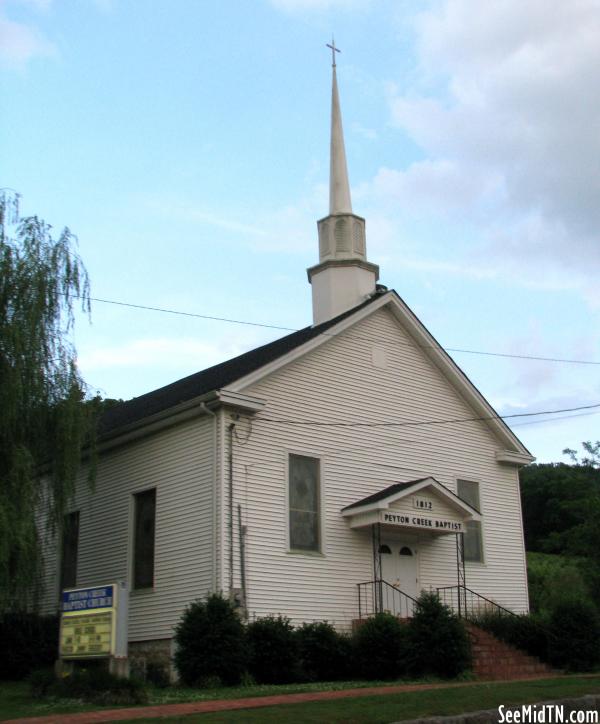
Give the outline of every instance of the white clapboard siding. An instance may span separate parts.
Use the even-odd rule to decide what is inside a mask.
[[[129,640],[136,641],[172,637],[173,628],[186,605],[191,601],[205,595],[212,588],[214,557],[213,503],[214,423],[211,417],[202,417],[169,428],[101,455],[94,492],[90,491],[82,477],[71,510],[80,510],[80,527],[77,572],[77,586],[89,586],[119,580],[129,580],[132,548],[133,493],[156,487],[155,582],[154,589],[130,593]],[[46,569],[46,610],[53,610],[57,598],[56,556],[48,555]]]
[[[340,509],[395,482],[431,476],[455,492],[457,477],[479,482],[484,534],[485,564],[467,564],[466,585],[514,610],[527,610],[527,590],[517,472],[514,466],[497,464],[495,455],[502,447],[484,422],[414,427],[320,427],[263,421],[265,417],[282,420],[404,422],[472,417],[474,413],[386,309],[378,311],[289,365],[249,386],[245,392],[266,400],[266,407],[251,423],[243,418],[236,422],[238,435],[234,441],[234,507],[241,503],[246,527],[246,563],[247,597],[250,617],[281,613],[299,621],[328,619],[344,626],[357,616],[357,583],[373,579],[371,531],[351,530]],[[306,555],[287,552],[286,462],[290,452],[322,458],[323,555]],[[419,546],[420,588],[427,589],[456,583],[455,537],[450,535],[432,541],[421,534]],[[373,345],[385,348],[387,359],[385,369],[373,364]],[[235,585],[240,586],[239,542],[236,523],[234,573]],[[227,556],[221,563],[227,571]],[[228,489],[223,478],[225,500]]]

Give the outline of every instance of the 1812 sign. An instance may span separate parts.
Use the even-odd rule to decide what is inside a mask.
[[[418,510],[425,511],[433,511],[433,501],[428,498],[414,496],[412,499],[413,507]]]

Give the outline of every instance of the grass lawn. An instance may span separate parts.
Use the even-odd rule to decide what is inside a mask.
[[[588,678],[578,677],[501,684],[473,684],[463,688],[454,688],[355,698],[208,714],[186,716],[184,721],[219,722],[385,722],[422,716],[449,714],[495,707],[502,703],[526,703],[590,693],[600,693],[600,675]],[[149,689],[149,704],[166,704],[179,702],[242,698],[309,691],[326,691],[382,685],[383,682],[337,682],[331,683],[289,685],[285,686],[257,686],[200,690],[180,688]],[[0,719],[53,715],[96,710],[101,708],[66,699],[32,701],[27,683],[0,682]],[[181,716],[160,721],[182,721]],[[408,682],[384,682],[390,685]]]
[[[69,713],[94,710],[99,708],[94,706],[67,699],[49,700],[35,700],[31,698],[29,685],[24,682],[0,682],[0,720],[31,716],[47,716],[62,713]]]
[[[163,722],[237,723],[271,723],[284,724],[288,722],[296,724],[311,723],[380,724],[421,717],[456,714],[483,709],[492,709],[500,705],[531,703],[600,692],[600,675],[592,678],[571,677],[567,678],[495,684],[477,684],[456,688],[445,688],[415,692],[334,700],[330,701],[288,705],[159,719]],[[135,722],[160,721],[156,719],[139,719]]]
[[[419,683],[414,681],[400,680],[398,681],[352,681],[311,683],[280,685],[257,685],[242,687],[227,687],[198,689],[181,687],[148,688],[148,705],[167,704],[195,701],[207,701],[219,699],[233,699],[305,692],[329,691],[376,686],[396,685],[403,683]],[[25,682],[0,682],[0,720],[23,717],[48,715],[79,712],[109,708],[119,708],[114,706],[102,707],[83,703],[76,700],[51,698],[43,700],[31,699],[29,685]],[[435,682],[433,678],[427,682]]]

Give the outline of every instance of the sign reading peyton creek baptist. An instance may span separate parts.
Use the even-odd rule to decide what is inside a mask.
[[[423,514],[402,512],[394,513],[384,511],[380,511],[379,518],[381,523],[402,527],[410,527],[428,530],[432,532],[447,533],[449,532],[458,533],[464,532],[463,522],[455,520],[434,518]]]
[[[112,583],[95,587],[63,590],[61,600],[61,618],[59,648],[60,659],[80,659],[102,657],[127,657],[127,590],[124,583]]]

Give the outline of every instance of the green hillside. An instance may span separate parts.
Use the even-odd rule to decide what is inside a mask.
[[[595,459],[586,459],[586,464],[567,464],[563,463],[535,464],[523,468],[520,473],[524,528],[527,552],[531,610],[548,610],[565,598],[588,599],[598,606],[600,599],[600,472]]]

